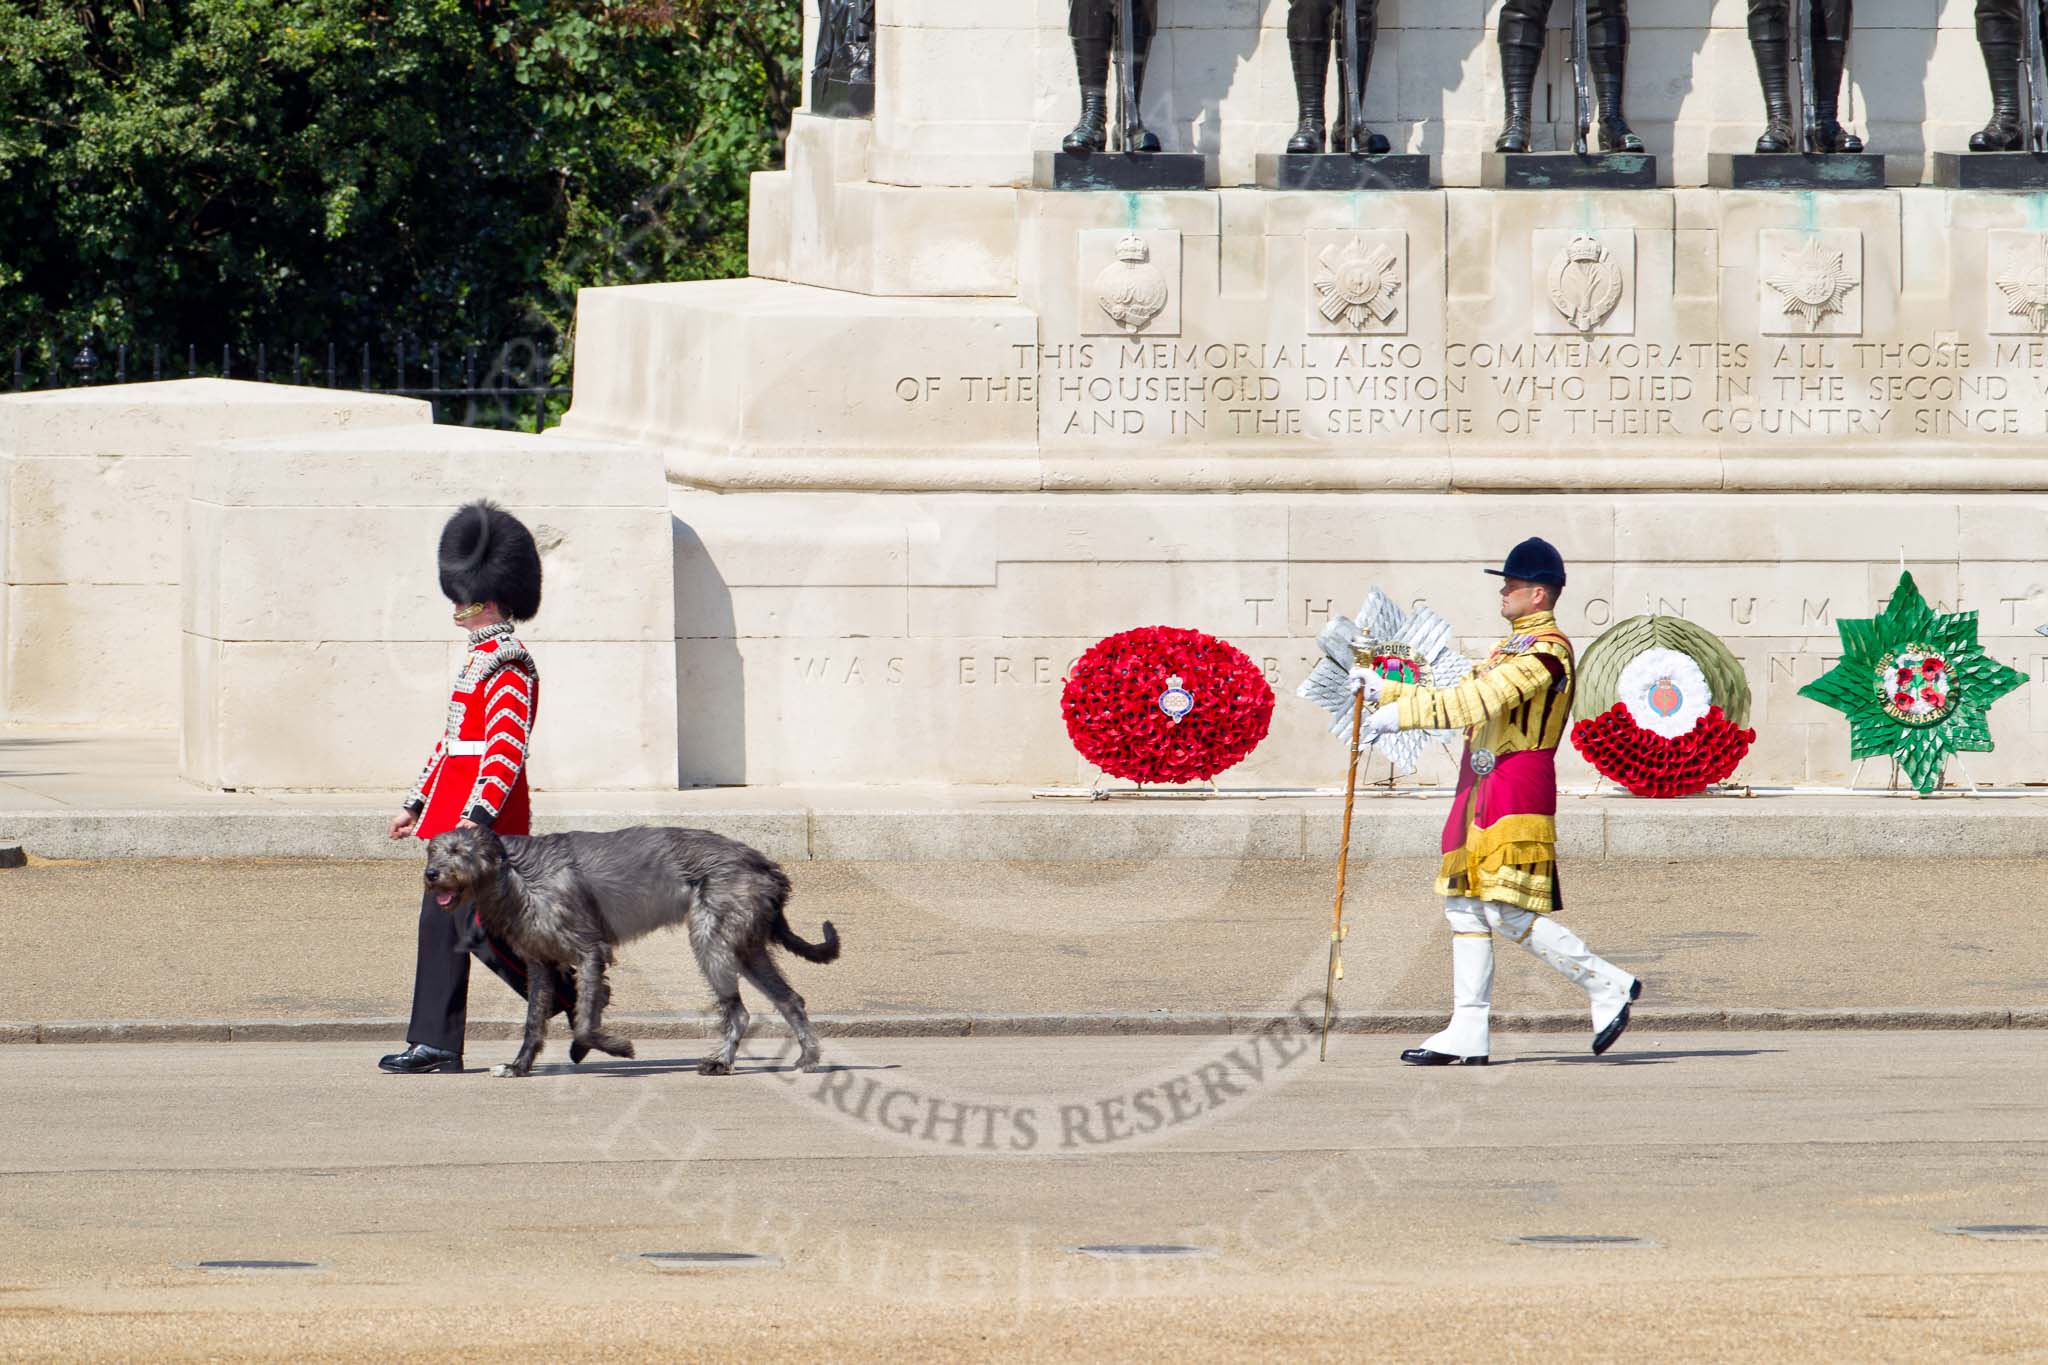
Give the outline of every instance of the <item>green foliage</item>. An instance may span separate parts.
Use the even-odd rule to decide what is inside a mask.
[[[0,325],[9,341],[190,342],[200,347],[378,342],[404,334],[493,350],[521,339],[556,347],[567,335],[579,286],[744,274],[748,175],[777,163],[801,77],[798,0],[0,0]]]

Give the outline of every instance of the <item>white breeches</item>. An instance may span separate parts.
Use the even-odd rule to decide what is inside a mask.
[[[1506,905],[1460,897],[1446,898],[1445,913],[1453,932],[1454,1011],[1449,1025],[1423,1045],[1430,1050],[1465,1057],[1489,1055],[1489,1028],[1493,971],[1493,935],[1499,932],[1587,991],[1594,1033],[1604,1029],[1629,1001],[1634,977],[1594,954],[1576,935],[1550,917]]]

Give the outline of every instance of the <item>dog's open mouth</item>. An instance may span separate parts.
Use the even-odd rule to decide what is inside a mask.
[[[435,896],[436,904],[444,910],[452,908],[457,898],[456,892],[450,891],[438,891]]]

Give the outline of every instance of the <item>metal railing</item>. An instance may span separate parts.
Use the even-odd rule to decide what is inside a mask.
[[[513,427],[526,424],[528,408],[533,431],[542,431],[557,398],[567,399],[571,385],[551,382],[556,355],[543,343],[526,340],[505,343],[492,350],[474,345],[451,347],[402,337],[384,344],[267,347],[212,347],[116,344],[101,350],[88,337],[72,345],[17,344],[12,351],[11,391],[203,377],[232,378],[413,397],[434,402],[437,420],[471,426]]]

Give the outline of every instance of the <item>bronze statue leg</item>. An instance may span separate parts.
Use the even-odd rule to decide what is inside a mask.
[[[1748,8],[1749,39],[1766,108],[1767,125],[1754,146],[1758,153],[1789,153],[1797,148],[1791,101],[1789,65],[1788,0],[1750,0]]]
[[[1628,126],[1624,112],[1624,86],[1629,29],[1624,0],[1591,0],[1588,7],[1589,59],[1599,107],[1599,144],[1602,151],[1643,152],[1645,143]]]
[[[2020,114],[2019,75],[2022,47],[2018,5],[2029,0],[1978,0],[1975,16],[1976,33],[1992,97],[1992,115],[1985,127],[1971,136],[1967,145],[1972,152],[2013,151],[2025,146]]]
[[[1503,129],[1496,143],[1496,151],[1513,153],[1530,151],[1532,121],[1531,104],[1534,79],[1540,64],[1549,0],[1505,0],[1497,30],[1504,91]]]

